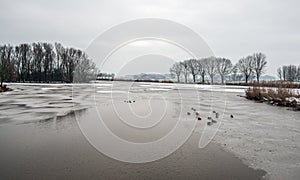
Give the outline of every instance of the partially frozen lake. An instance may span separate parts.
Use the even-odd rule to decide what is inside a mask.
[[[40,177],[36,171],[46,171],[41,165],[53,164],[50,166],[55,173],[48,176],[56,179],[61,175],[67,176],[73,173],[73,178],[86,177],[91,177],[101,171],[106,178],[114,178],[117,173],[124,175],[124,179],[142,177],[141,172],[151,177],[151,172],[145,169],[150,168],[160,173],[160,168],[172,176],[196,178],[200,173],[205,178],[237,177],[237,179],[255,179],[265,175],[259,169],[267,171],[266,177],[272,179],[300,179],[300,113],[288,110],[281,107],[276,107],[247,100],[236,95],[243,95],[246,87],[198,85],[147,83],[105,82],[93,84],[8,84],[15,91],[0,93],[0,152],[2,173],[0,177],[9,178],[14,169],[24,177]],[[108,126],[121,138],[138,143],[158,140],[173,128],[175,119],[182,116],[187,120],[182,129],[192,127],[194,114],[187,115],[194,112],[190,108],[195,108],[203,120],[197,121],[191,136],[184,146],[167,158],[147,166],[125,165],[114,161],[102,155],[99,161],[91,161],[95,156],[93,149],[88,145],[74,120],[77,112],[77,120],[84,125],[88,125],[89,120],[96,117],[92,110],[94,107],[98,108],[100,115],[107,119]],[[127,123],[148,128],[148,131],[126,127],[125,125],[120,125],[116,119],[121,118]],[[217,111],[220,115],[215,124],[207,126],[208,118],[214,116],[213,111]],[[192,170],[182,169],[184,164],[176,167],[176,163],[186,163]],[[226,163],[239,168],[235,170],[226,169]],[[161,120],[161,128],[154,129],[158,123],[157,119]],[[85,169],[82,176],[77,174],[80,169]],[[55,163],[61,163],[61,169],[55,167]],[[61,161],[65,156],[68,161],[63,163]],[[128,175],[125,171],[130,171],[134,175]],[[92,169],[100,163],[100,168]],[[197,168],[204,168],[201,173]],[[222,167],[214,167],[222,163]],[[36,154],[40,159],[33,158]],[[169,177],[166,173],[162,177]],[[115,165],[117,172],[113,171]],[[205,148],[199,149],[199,145]],[[214,168],[219,172],[213,172]],[[33,164],[22,164],[25,162]],[[240,159],[235,159],[234,155]]]

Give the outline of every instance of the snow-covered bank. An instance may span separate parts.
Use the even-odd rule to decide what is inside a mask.
[[[225,112],[235,113],[235,119],[224,118],[221,126],[214,141],[219,143],[227,150],[233,153],[251,167],[264,170],[268,172],[267,178],[276,180],[289,179],[299,179],[300,175],[300,156],[299,152],[300,148],[300,116],[299,112],[291,111],[287,111],[285,107],[277,107],[271,106],[261,103],[256,103],[242,98],[236,97],[236,94],[228,94],[228,99],[230,99]]]

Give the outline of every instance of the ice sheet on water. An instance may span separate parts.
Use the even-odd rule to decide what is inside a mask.
[[[97,93],[110,94],[117,94],[115,93],[122,94],[126,94],[130,93],[126,91],[110,90],[100,90],[102,91],[97,91]]]
[[[94,85],[98,87],[110,87],[114,85],[112,84],[103,84],[95,83]]]
[[[13,91],[6,93],[1,94],[0,103],[0,109],[1,111],[0,116],[1,124],[10,122],[17,123],[28,121],[37,121],[52,118],[58,116],[62,116],[68,114],[72,111],[88,107],[89,98],[93,93],[93,88],[90,86],[85,86],[79,85],[75,86],[68,84],[69,85],[61,84],[12,84],[8,85],[13,89]]]
[[[43,90],[55,90],[60,88],[57,87],[49,87],[45,88],[40,88]]]
[[[156,88],[149,88],[146,90],[151,91],[169,91],[170,89]]]

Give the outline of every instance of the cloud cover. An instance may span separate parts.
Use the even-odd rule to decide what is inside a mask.
[[[63,0],[58,1],[36,0],[30,0],[26,1],[18,0],[2,0],[0,3],[0,44],[6,43],[15,44],[25,42],[41,41],[54,42],[60,42],[67,46],[72,46],[85,49],[93,39],[102,32],[113,26],[122,22],[139,18],[161,18],[171,20],[186,25],[198,33],[208,44],[214,52],[216,56],[223,56],[228,58],[235,62],[240,58],[254,52],[261,51],[267,55],[268,65],[267,74],[276,75],[276,68],[283,64],[299,64],[300,56],[299,52],[300,48],[300,12],[298,8],[300,5],[300,1],[294,0],[281,1],[277,0],[201,0],[128,0],[124,1],[118,0],[94,0],[90,1],[76,0],[71,1]]]

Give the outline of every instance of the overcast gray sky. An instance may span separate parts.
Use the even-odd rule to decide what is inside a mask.
[[[0,5],[0,44],[6,43],[15,44],[23,42],[45,41],[50,42],[60,42],[67,46],[71,46],[85,49],[94,38],[109,28],[122,22],[139,18],[161,18],[171,20],[187,26],[199,34],[208,44],[216,56],[221,56],[226,57],[235,62],[240,58],[254,52],[261,51],[267,55],[268,65],[268,74],[276,75],[276,68],[283,64],[299,64],[300,60],[300,13],[299,9],[300,5],[300,1],[294,0],[198,0],[99,0],[90,1],[78,0],[74,0],[70,1],[62,0],[57,1],[37,0],[1,0]]]

